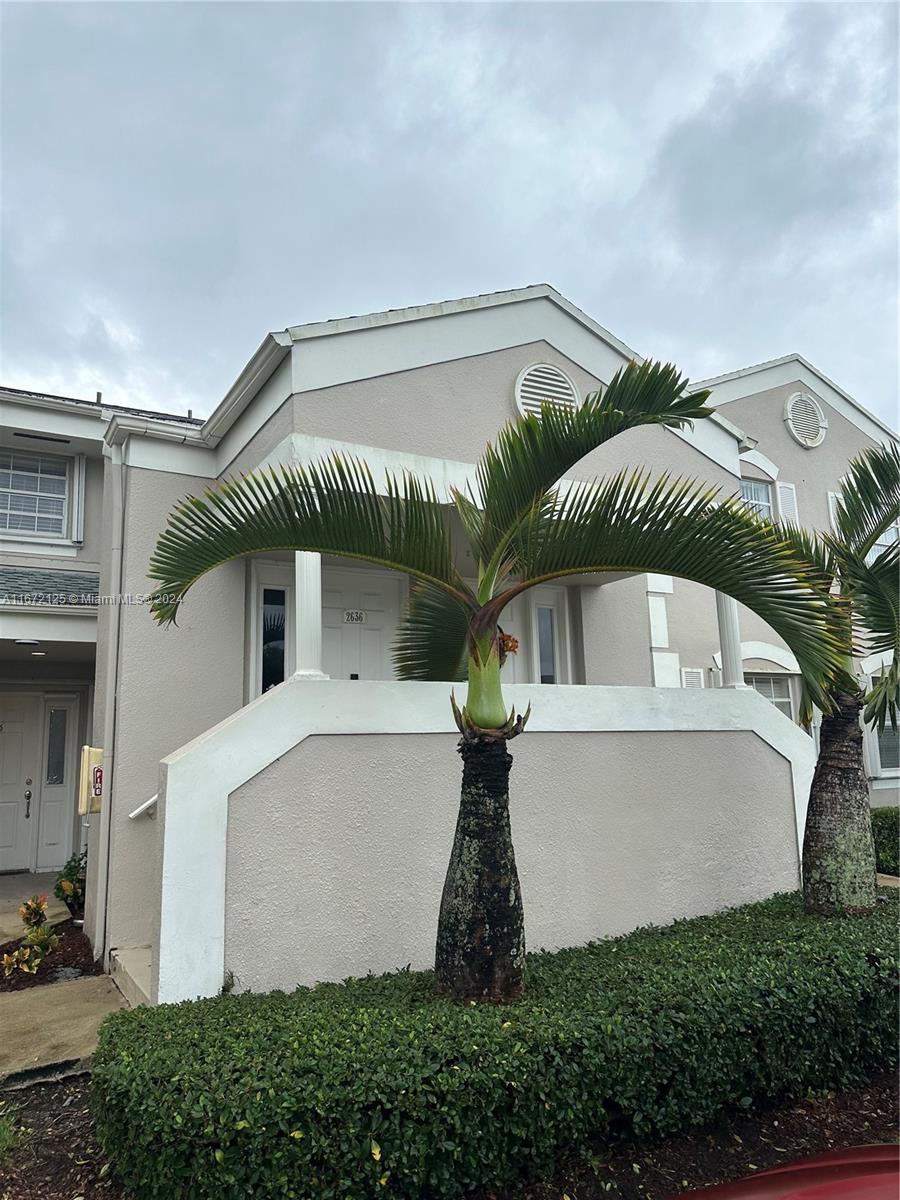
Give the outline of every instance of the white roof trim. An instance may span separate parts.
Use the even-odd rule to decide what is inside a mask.
[[[353,317],[288,327],[286,332],[294,342],[308,339],[455,314],[537,299],[549,300],[621,354],[638,362],[644,361],[640,355],[570,302],[549,284],[538,284],[521,288],[380,312]]]
[[[800,382],[814,390],[838,412],[873,440],[883,444],[885,440],[898,441],[898,434],[799,354],[795,353],[718,376],[698,381],[692,385],[693,390],[704,388],[712,390],[711,402],[717,407],[751,395],[745,388],[723,385],[734,384],[751,376],[768,374],[774,378],[767,386],[778,386],[783,383]],[[797,368],[787,372],[780,368]]]
[[[255,396],[290,350],[291,340],[287,332],[267,334],[260,346],[245,366],[222,400],[202,426],[202,438],[208,445],[216,446],[237,419],[249,405]]]

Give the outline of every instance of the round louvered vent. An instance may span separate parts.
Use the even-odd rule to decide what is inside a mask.
[[[515,399],[519,411],[525,415],[532,414],[539,415],[542,403],[550,403],[559,408],[576,408],[580,400],[576,386],[568,376],[556,366],[545,363],[538,363],[525,368],[518,376],[515,386]]]
[[[821,444],[825,437],[828,425],[824,412],[818,402],[809,393],[797,392],[789,398],[785,406],[785,420],[790,433],[798,443],[807,448],[812,448]]]

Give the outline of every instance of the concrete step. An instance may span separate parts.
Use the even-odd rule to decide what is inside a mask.
[[[147,946],[118,948],[110,952],[110,975],[131,1008],[150,1004],[151,980],[151,947]]]

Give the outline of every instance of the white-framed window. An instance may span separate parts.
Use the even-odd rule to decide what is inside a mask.
[[[772,489],[770,484],[762,481],[743,479],[741,483],[741,494],[747,507],[762,519],[770,520],[774,519]]]
[[[794,720],[794,710],[790,679],[788,675],[773,673],[745,673],[744,682],[762,695],[791,720]]]
[[[252,700],[285,680],[294,671],[294,565],[252,560],[250,564],[250,593],[247,667],[249,674],[248,698]]]
[[[84,477],[84,456],[62,456],[0,448],[0,537],[29,540],[81,542],[82,538]]]

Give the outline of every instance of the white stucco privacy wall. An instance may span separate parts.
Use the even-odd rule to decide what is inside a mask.
[[[530,947],[556,948],[757,899],[798,886],[798,872],[789,765],[751,732],[532,733],[514,742],[511,811]],[[438,908],[455,825],[460,766],[451,735],[311,737],[232,795],[229,806],[224,965],[234,973],[236,988],[261,991],[432,964]]]
[[[218,993],[226,970],[234,971],[239,987],[260,990],[430,963],[438,902],[452,839],[460,771],[449,717],[447,684],[300,680],[295,677],[258,699],[161,762],[158,815],[163,860],[158,925],[154,941],[152,1000],[173,1001]],[[748,690],[697,692],[680,689],[519,685],[505,688],[509,704],[537,703],[527,734],[514,743],[513,824],[531,947],[571,945],[645,924],[705,912],[798,886],[798,846],[814,759],[813,742],[758,694]]]

